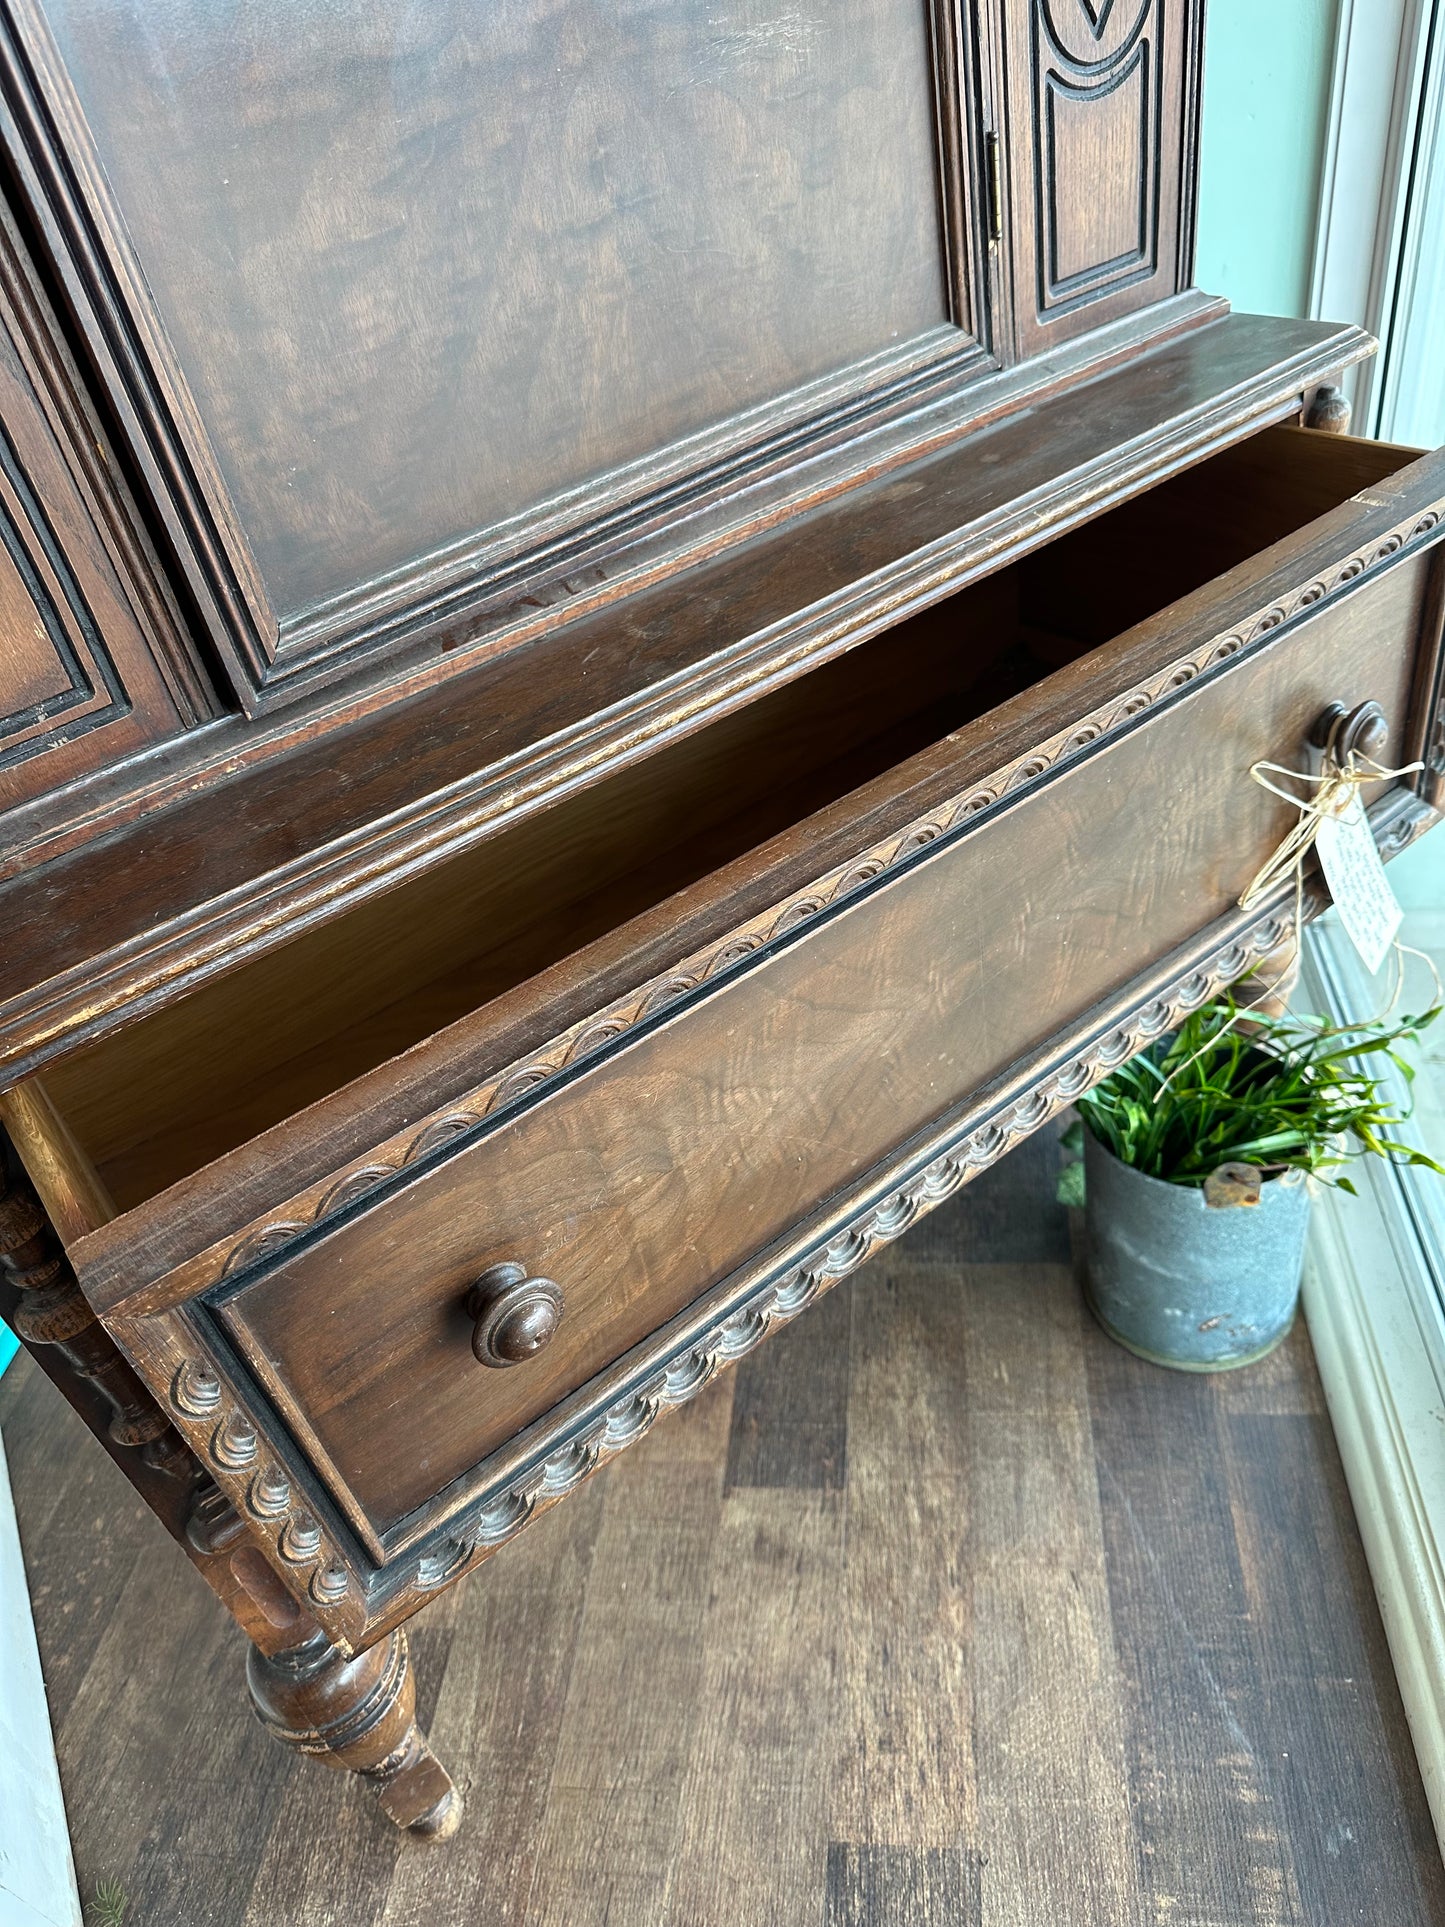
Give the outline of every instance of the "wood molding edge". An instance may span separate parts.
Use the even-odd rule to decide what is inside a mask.
[[[1445,1310],[1433,1264],[1401,1191],[1417,1174],[1363,1160],[1356,1199],[1326,1189],[1315,1199],[1302,1302],[1437,1835],[1445,1847],[1445,1461],[1440,1452],[1440,1412],[1445,1400]],[[1309,1006],[1347,1016],[1356,1000],[1348,995],[1349,972],[1332,971],[1330,954],[1339,933],[1320,933],[1306,958],[1302,986]]]

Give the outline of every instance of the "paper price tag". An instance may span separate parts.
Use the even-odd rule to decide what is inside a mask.
[[[1393,893],[1371,831],[1360,794],[1356,791],[1340,816],[1327,817],[1320,823],[1315,843],[1330,892],[1342,924],[1370,973],[1379,972],[1403,923],[1403,913]]]

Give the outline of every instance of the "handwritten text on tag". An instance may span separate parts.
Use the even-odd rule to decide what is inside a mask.
[[[1323,819],[1318,826],[1316,846],[1328,886],[1344,928],[1371,974],[1380,970],[1403,922],[1403,914],[1389,883],[1359,794],[1356,790],[1343,813]]]

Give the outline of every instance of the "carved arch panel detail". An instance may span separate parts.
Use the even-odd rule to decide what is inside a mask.
[[[1190,284],[1199,67],[1204,12],[1198,0],[1003,0],[1008,77],[1009,164],[1017,352],[1029,355],[1182,290]]]
[[[1039,239],[1037,300],[1041,316],[1154,274],[1159,260],[1163,10],[1158,0],[1039,0],[1035,15],[1036,136],[1040,161],[1035,182]]]

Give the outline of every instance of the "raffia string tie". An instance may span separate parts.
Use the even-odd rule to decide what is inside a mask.
[[[1366,784],[1403,778],[1422,769],[1420,761],[1397,768],[1385,768],[1352,751],[1342,766],[1326,755],[1319,773],[1294,770],[1266,761],[1255,762],[1248,773],[1257,784],[1301,812],[1298,821],[1262,866],[1237,901],[1245,909],[1292,876],[1296,887],[1296,932],[1301,923],[1304,863],[1326,819],[1343,816]],[[1301,795],[1280,786],[1275,777],[1306,786],[1312,793]]]
[[[1325,819],[1342,815],[1366,784],[1402,778],[1422,769],[1420,761],[1395,769],[1386,768],[1352,750],[1342,766],[1326,753],[1319,772],[1293,770],[1267,761],[1255,762],[1248,773],[1257,784],[1301,812],[1298,821],[1263,865],[1237,901],[1245,909],[1292,876],[1294,884],[1294,911],[1288,960],[1273,981],[1262,985],[1257,997],[1235,1009],[1229,1028],[1274,999],[1290,997],[1299,973],[1303,924],[1304,864]],[[1392,947],[1395,966],[1395,983],[1383,1017],[1395,1008],[1403,987],[1405,956],[1423,954],[1397,942]],[[1162,1081],[1154,1101],[1160,1103],[1170,1083],[1203,1054],[1203,1047]],[[1280,786],[1275,777],[1308,787],[1310,794],[1300,795]],[[1441,984],[1429,958],[1423,958],[1434,974],[1437,995]]]

